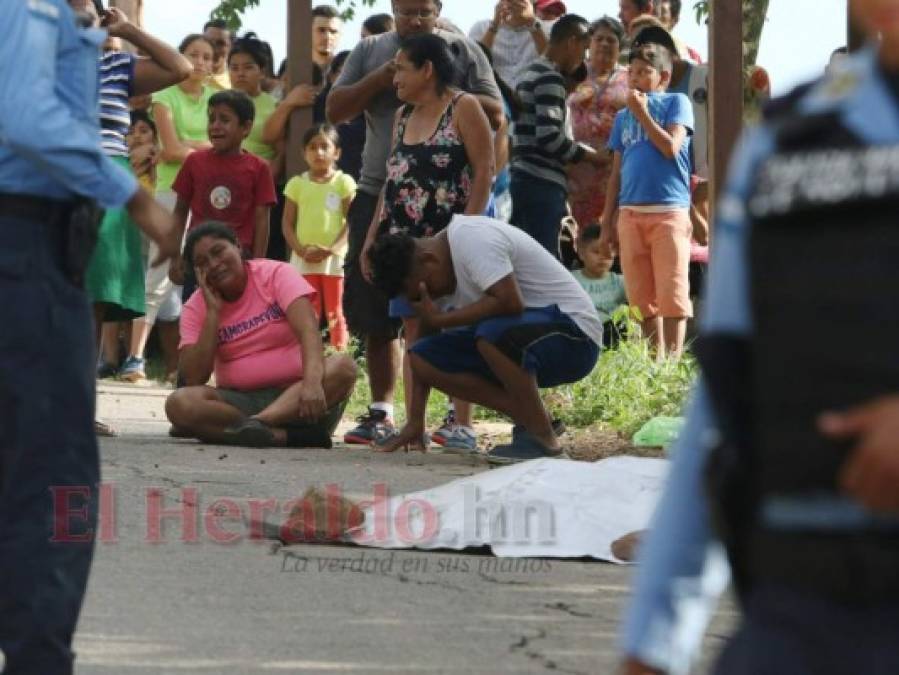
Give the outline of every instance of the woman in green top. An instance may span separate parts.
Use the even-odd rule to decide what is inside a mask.
[[[272,174],[278,182],[281,167],[282,151],[278,146],[263,141],[263,130],[267,121],[277,106],[277,99],[262,90],[262,84],[268,65],[268,58],[264,43],[258,39],[254,33],[247,33],[245,36],[235,41],[228,56],[228,68],[233,89],[243,91],[252,99],[255,109],[254,123],[250,134],[243,144],[243,149],[269,162]]]
[[[192,63],[193,69],[189,77],[178,84],[156,93],[152,96],[152,113],[157,127],[160,144],[160,161],[157,167],[156,199],[168,210],[173,211],[176,199],[171,187],[186,157],[194,151],[211,147],[207,136],[208,100],[216,91],[205,83],[212,70],[214,48],[207,38],[199,34],[186,36],[178,50]],[[176,316],[179,302],[171,296],[177,292],[168,277],[169,263],[155,267],[147,267],[145,281],[145,315],[133,322],[129,355],[119,375],[123,380],[135,382],[145,378],[144,360],[143,355],[147,339],[163,304],[174,304]],[[149,255],[151,261],[156,255],[155,248],[151,243]],[[176,324],[168,330],[178,329]]]

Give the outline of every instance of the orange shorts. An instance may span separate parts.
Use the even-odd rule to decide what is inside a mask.
[[[684,318],[692,316],[692,305],[689,295],[689,266],[692,226],[688,210],[681,209],[655,213],[640,212],[622,206],[618,221],[619,254],[629,305],[638,307],[644,318],[651,318],[659,315],[664,318]]]

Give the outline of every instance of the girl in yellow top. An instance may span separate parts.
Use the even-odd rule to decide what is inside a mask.
[[[291,178],[284,190],[286,199],[282,223],[284,238],[292,251],[291,262],[317,291],[314,303],[318,314],[326,316],[332,345],[341,351],[346,348],[349,336],[342,310],[343,268],[347,244],[346,214],[355,195],[356,185],[354,179],[335,168],[340,155],[339,137],[335,128],[325,123],[308,129],[303,138],[304,154],[309,170],[301,175]]]

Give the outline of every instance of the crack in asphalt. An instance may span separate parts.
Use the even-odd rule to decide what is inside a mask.
[[[485,573],[478,571],[478,574],[481,579],[487,582],[499,585],[524,586],[531,585],[531,582],[514,580],[504,580],[488,575]]]
[[[555,602],[557,603],[543,605],[548,609],[557,610],[577,618],[595,618],[594,614],[575,610],[572,606],[562,602]]]
[[[561,667],[558,663],[542,653],[539,649],[533,648],[532,643],[546,639],[548,634],[545,629],[537,628],[537,635],[523,635],[509,647],[510,654],[521,654],[540,665],[547,670],[560,673],[564,673],[568,675],[589,675],[581,671],[573,670]]]

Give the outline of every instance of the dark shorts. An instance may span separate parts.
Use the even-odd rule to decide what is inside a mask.
[[[248,417],[259,413],[270,405],[284,392],[285,388],[274,387],[257,390],[245,391],[222,388],[215,388],[217,392],[225,402],[240,410],[242,414]],[[312,421],[297,421],[284,426],[307,429],[316,428],[322,430],[329,436],[333,434],[340,421],[348,400],[346,399],[328,409],[322,417]]]
[[[392,339],[398,337],[400,322],[390,317],[388,311],[388,298],[367,281],[362,275],[359,263],[359,256],[376,209],[378,198],[358,190],[347,215],[348,231],[348,251],[345,261],[345,268],[343,303],[343,310],[350,332],[361,337],[369,336]]]
[[[494,382],[499,381],[477,349],[477,340],[483,339],[494,345],[511,360],[528,372],[536,375],[538,387],[544,388],[577,382],[591,373],[599,356],[599,346],[581,330],[571,318],[554,305],[548,307],[528,309],[520,316],[488,319],[472,327],[454,329],[420,339],[410,350],[441,371],[451,373],[474,373]]]

